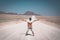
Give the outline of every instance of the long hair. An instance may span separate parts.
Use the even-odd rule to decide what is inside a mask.
[[[33,18],[29,18],[30,22],[32,19]]]

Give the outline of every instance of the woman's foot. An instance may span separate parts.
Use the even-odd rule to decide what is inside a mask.
[[[34,34],[33,35],[34,37]]]
[[[26,36],[28,35],[27,33]]]

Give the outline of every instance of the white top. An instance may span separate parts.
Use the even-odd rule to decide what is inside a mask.
[[[31,22],[29,19],[25,19],[25,21],[31,23],[35,20],[37,20],[35,16],[30,17],[32,18]]]
[[[31,23],[35,20],[31,20],[31,22],[28,18],[28,20],[25,21]]]

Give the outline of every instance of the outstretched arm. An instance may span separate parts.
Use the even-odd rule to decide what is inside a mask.
[[[35,20],[32,22],[39,21],[39,19],[38,19],[36,20]]]
[[[26,19],[22,19],[21,21],[23,21],[27,22]]]

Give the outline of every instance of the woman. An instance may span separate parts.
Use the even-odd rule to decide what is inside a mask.
[[[34,37],[34,33],[32,29],[32,18],[29,18],[29,21],[27,22],[28,24],[28,29],[26,33],[27,36],[30,29],[31,30]]]

